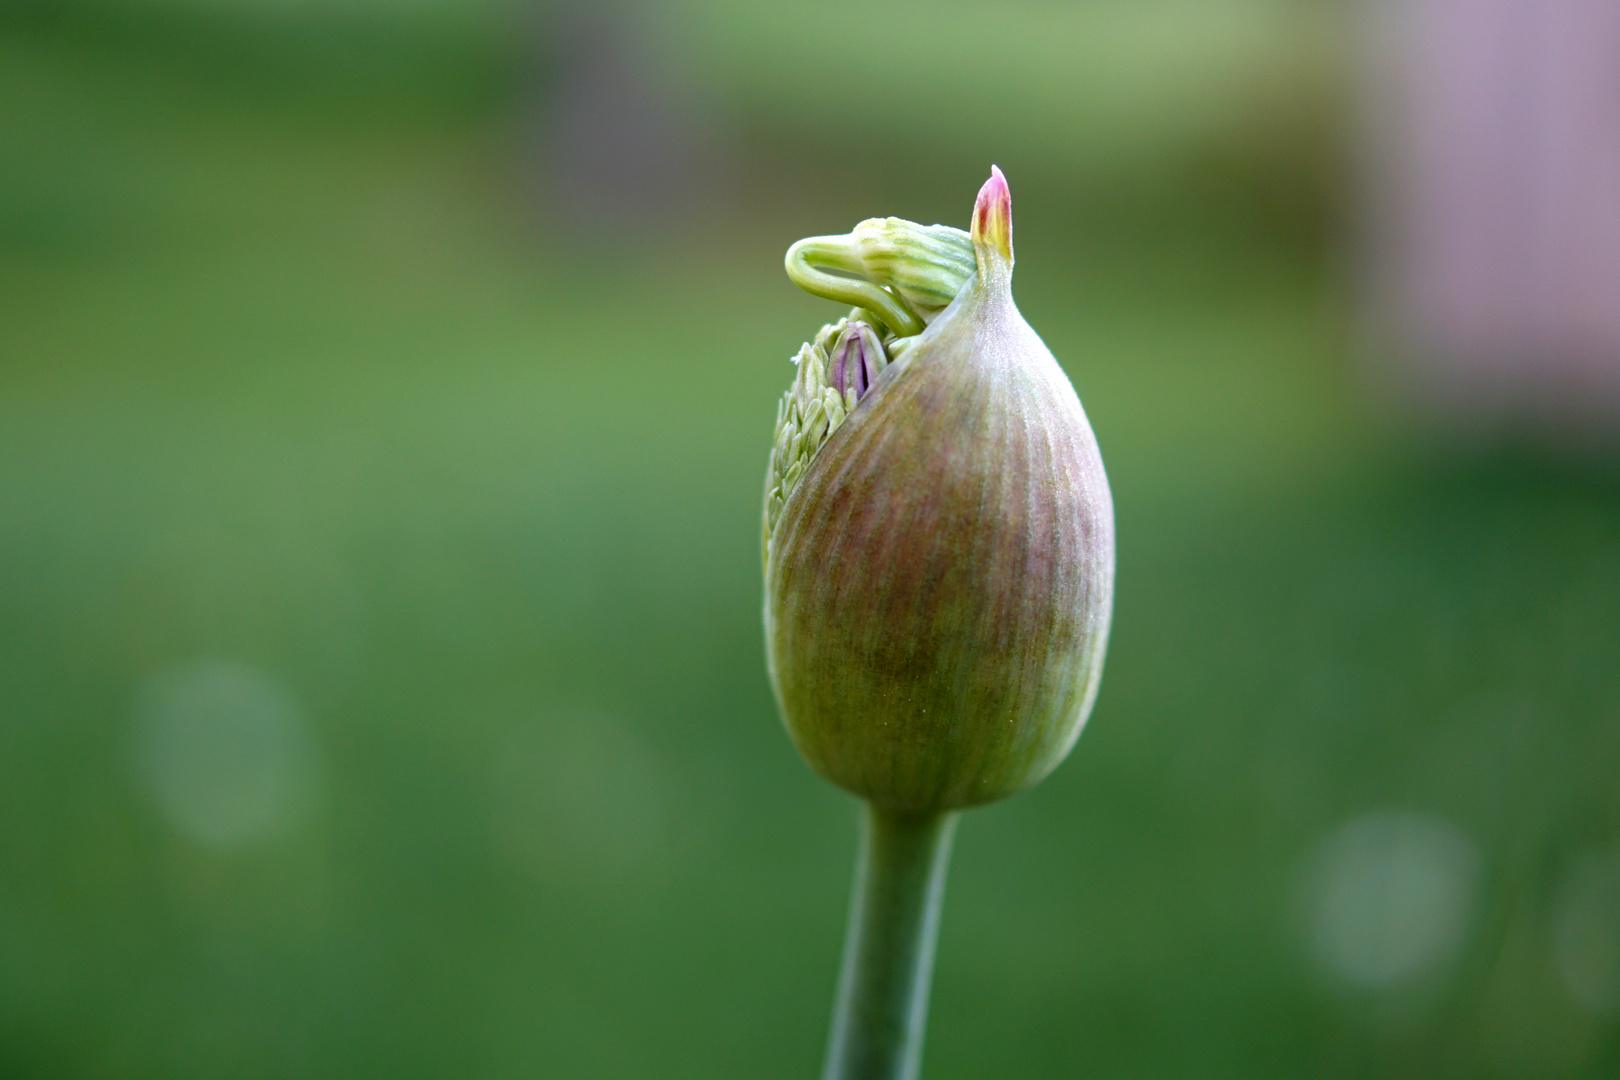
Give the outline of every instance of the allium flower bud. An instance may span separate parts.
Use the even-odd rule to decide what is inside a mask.
[[[888,219],[864,222],[848,237],[813,237],[789,250],[788,272],[801,286],[857,308],[801,349],[794,385],[783,398],[767,477],[764,521],[766,642],[770,675],[789,733],[808,762],[826,778],[894,813],[927,813],[987,802],[1033,785],[1059,763],[1076,741],[1097,691],[1110,619],[1115,564],[1111,497],[1094,436],[1068,378],[1013,303],[1010,193],[996,169],[974,206],[971,232]]]

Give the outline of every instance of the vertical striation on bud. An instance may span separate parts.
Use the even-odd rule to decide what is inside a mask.
[[[995,168],[975,202],[970,232],[887,219],[864,221],[850,237],[814,237],[789,251],[788,272],[800,285],[871,314],[826,327],[799,355],[797,377],[783,400],[767,479],[764,521],[766,642],[770,676],[790,735],[809,763],[826,778],[894,813],[933,813],[994,800],[1036,783],[1063,759],[1078,736],[1097,690],[1111,614],[1114,553],[1112,503],[1096,441],[1069,379],[1012,302],[1012,200],[1002,172]]]

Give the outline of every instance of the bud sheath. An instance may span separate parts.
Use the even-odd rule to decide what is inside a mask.
[[[998,169],[982,190],[971,222],[976,269],[953,301],[916,335],[803,467],[768,525],[765,609],[769,668],[787,726],[803,756],[825,777],[891,811],[921,813],[964,807],[1008,795],[1038,781],[1065,756],[1078,735],[1097,689],[1111,609],[1113,574],[1113,508],[1095,439],[1069,380],[1013,303],[1010,198]]]

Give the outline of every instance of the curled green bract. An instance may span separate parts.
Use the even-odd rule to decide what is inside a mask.
[[[891,288],[927,322],[953,300],[976,269],[976,261],[970,233],[945,225],[923,226],[897,217],[867,219],[856,226],[850,236],[864,274]]]
[[[787,273],[793,282],[813,294],[872,312],[896,335],[905,336],[914,335],[923,329],[924,323],[899,297],[893,289],[853,275],[860,273],[859,261],[852,253],[845,237],[807,237],[790,247],[786,260]]]
[[[944,225],[925,226],[892,217],[862,221],[849,235],[809,237],[791,245],[784,261],[789,278],[797,285],[823,298],[854,305],[861,313],[882,323],[895,339],[919,334],[936,313],[951,302],[977,267],[969,233]]]

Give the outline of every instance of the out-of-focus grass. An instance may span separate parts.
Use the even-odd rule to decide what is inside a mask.
[[[759,650],[757,497],[774,404],[798,342],[833,312],[780,279],[779,252],[815,207],[793,206],[632,253],[552,227],[566,194],[526,212],[497,97],[460,115],[321,110],[265,94],[201,93],[233,80],[87,44],[84,34],[26,32],[0,46],[0,1073],[22,1076],[811,1076],[824,1033],[853,846],[853,808],[797,762],[774,717]],[[1019,208],[1019,303],[1072,374],[1101,438],[1118,499],[1121,545],[1117,632],[1100,705],[1074,760],[1038,790],[964,823],[942,944],[929,1076],[1598,1076],[1616,1064],[1615,1024],[1572,1003],[1549,959],[1549,898],[1570,860],[1619,832],[1620,501],[1614,478],[1509,455],[1471,461],[1417,453],[1361,408],[1344,366],[1345,316],[1321,236],[1275,237],[1263,206],[1226,209],[1118,198],[1116,220],[1064,200],[1062,155],[1039,163]],[[132,714],[149,673],[199,656],[244,663],[285,685],[309,715],[320,761],[314,816],[285,836],[218,851],[175,832],[132,767]],[[1384,807],[1439,814],[1481,848],[1484,906],[1461,955],[1401,992],[1351,993],[1316,971],[1299,927],[1303,870],[1318,839],[1349,817]],[[922,177],[916,204],[864,207],[923,216],[939,194]],[[784,30],[760,24],[760,57]],[[817,139],[816,117],[783,122]]]

